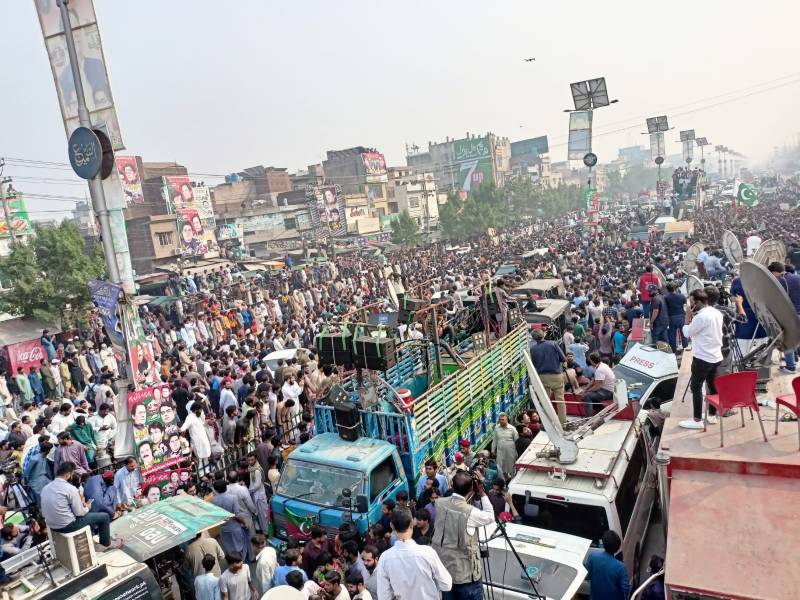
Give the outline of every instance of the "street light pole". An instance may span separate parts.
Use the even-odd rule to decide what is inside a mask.
[[[88,180],[90,193],[94,210],[100,223],[103,250],[109,277],[112,283],[121,284],[121,280],[113,243],[109,213],[101,180],[98,174]],[[68,8],[69,0],[56,0],[60,9],[66,44],[78,107],[78,117],[80,126],[92,129],[92,124],[86,102]]]

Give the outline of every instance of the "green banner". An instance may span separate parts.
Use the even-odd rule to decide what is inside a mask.
[[[586,210],[592,209],[593,201],[594,197],[596,193],[596,188],[589,188],[584,190],[584,202]]]
[[[9,209],[10,219],[10,225],[16,235],[30,235],[33,231],[33,227],[31,223],[24,199],[24,195],[20,192],[15,192],[13,196],[9,196],[7,201]],[[0,238],[10,237],[9,225],[4,218],[0,218]]]
[[[144,506],[124,515],[111,523],[111,535],[123,538],[125,551],[137,560],[144,561],[171,548],[193,539],[198,533],[222,523],[232,515],[211,503],[190,495],[179,495]]]
[[[492,162],[491,145],[489,136],[481,138],[470,138],[453,141],[453,156],[456,184],[464,191],[468,191],[472,188],[485,183],[494,184],[494,174]]]

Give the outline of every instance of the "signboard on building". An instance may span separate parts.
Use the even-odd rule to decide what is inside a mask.
[[[116,166],[127,205],[144,203],[143,191],[141,179],[136,158],[131,156],[115,156]]]
[[[575,111],[570,113],[569,128],[568,151],[568,160],[582,160],[586,154],[591,152],[592,111]]]
[[[194,187],[188,176],[169,176],[163,178],[163,185],[162,194],[165,200],[169,212],[176,215],[176,223],[181,251],[188,255],[203,255],[212,250],[217,243],[215,230],[216,226],[209,190],[206,186],[200,186]]]
[[[226,224],[220,225],[217,231],[217,236],[220,241],[236,239],[239,239],[243,237],[243,227],[241,223],[236,223],[234,224]]]
[[[382,181],[387,181],[387,171],[385,158],[383,154],[377,153],[362,153],[361,156],[367,181],[369,182]]]
[[[114,104],[94,7],[92,0],[72,0],[68,5],[79,69],[85,93],[87,107],[93,127],[103,130],[108,136],[115,150],[123,150],[124,146]],[[55,83],[66,133],[68,138],[79,124],[76,92],[71,71],[59,6],[55,0],[37,0],[35,3]]]
[[[309,186],[307,190],[307,196],[312,224],[319,239],[326,239],[330,236],[338,237],[346,235],[346,221],[344,199],[340,185],[323,187]]]
[[[33,233],[33,228],[26,206],[24,199],[24,195],[20,192],[14,192],[14,195],[7,198],[11,223],[11,228],[13,228],[15,235],[20,236],[29,235]],[[0,238],[10,237],[9,225],[4,218],[0,218]]]
[[[10,373],[16,373],[18,368],[22,368],[24,373],[28,374],[31,366],[40,368],[42,360],[46,360],[47,356],[42,346],[39,338],[8,345],[6,349]]]
[[[492,161],[491,143],[489,137],[471,138],[453,141],[453,148],[454,176],[456,180],[456,186],[464,192],[485,183],[494,185],[494,173]]]
[[[526,155],[535,155],[537,156],[547,154],[549,150],[548,140],[547,136],[542,136],[511,143],[511,156],[514,157]]]

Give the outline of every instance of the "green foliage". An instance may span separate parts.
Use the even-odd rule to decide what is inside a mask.
[[[9,256],[0,259],[0,268],[6,280],[11,282],[13,289],[0,297],[0,309],[10,313],[45,320],[60,320],[62,327],[68,327],[85,322],[92,306],[87,287],[87,281],[105,275],[105,263],[102,255],[97,251],[87,251],[77,225],[65,219],[60,225],[37,226],[35,235],[28,244],[18,244],[13,247]]]
[[[499,229],[509,224],[512,220],[511,206],[508,198],[504,191],[496,188],[490,184],[483,184],[470,191],[466,199],[462,201],[458,193],[449,193],[446,204],[440,207],[439,216],[439,226],[444,238],[450,240],[472,239],[485,234],[487,229],[492,228]]]
[[[399,214],[399,216],[391,221],[391,225],[392,235],[391,233],[392,242],[404,246],[412,246],[416,244],[419,238],[418,225],[406,209]]]

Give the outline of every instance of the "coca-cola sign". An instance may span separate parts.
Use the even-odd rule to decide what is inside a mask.
[[[41,344],[39,339],[36,339],[9,345],[7,349],[9,361],[12,373],[16,373],[17,367],[22,367],[25,373],[28,373],[30,366],[40,367],[40,360],[46,360],[46,354]]]

